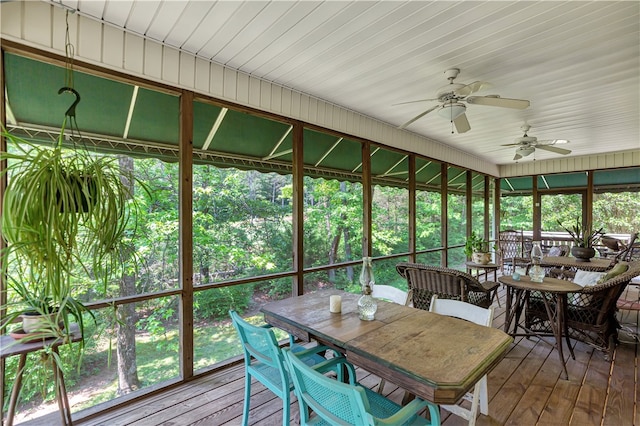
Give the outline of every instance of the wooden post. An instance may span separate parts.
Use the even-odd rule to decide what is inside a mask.
[[[193,92],[184,90],[180,97],[179,132],[179,244],[180,280],[182,287],[180,306],[180,321],[182,332],[180,336],[181,355],[180,366],[182,380],[193,377],[193,352],[194,347],[193,338],[193,236],[192,232],[193,218],[193,195],[192,191],[193,173]]]
[[[441,238],[443,249],[441,253],[441,265],[447,266],[448,262],[448,231],[447,227],[448,221],[448,204],[447,206],[448,198],[448,164],[443,162],[441,165]]]
[[[593,230],[594,226],[593,221],[593,210],[594,188],[594,171],[590,169],[587,173],[587,187],[586,194],[583,198],[583,209],[584,215],[583,219],[586,226],[590,226]]]
[[[371,239],[372,235],[372,202],[371,167],[371,149],[369,141],[362,144],[362,174],[363,196],[363,230],[362,253],[363,257],[372,256],[372,243]]]
[[[541,241],[541,195],[538,190],[538,175],[531,176],[532,181],[533,221],[533,241]],[[524,254],[524,239],[523,241],[522,252]]]
[[[466,221],[466,236],[469,237],[473,231],[473,217],[472,213],[473,207],[473,188],[472,171],[468,169],[465,174],[465,189]]]
[[[409,222],[408,226],[409,236],[409,245],[408,249],[410,254],[409,259],[410,262],[416,262],[416,195],[416,158],[415,154],[410,154],[408,158],[409,164],[408,163],[409,183],[409,203],[408,210],[409,216],[408,218]]]
[[[304,205],[303,207],[304,193],[303,134],[304,127],[300,121],[294,124],[292,135],[293,139],[292,179],[293,193],[292,207],[293,259],[293,268],[296,273],[293,278],[292,289],[293,296],[303,295],[304,291],[304,281],[303,277],[304,261]]]
[[[494,237],[496,241],[496,244],[498,244],[500,227],[500,219],[501,197],[500,189],[501,178],[495,178],[494,181]]]

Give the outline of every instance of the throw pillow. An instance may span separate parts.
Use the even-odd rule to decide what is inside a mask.
[[[573,282],[583,287],[596,285],[599,281],[598,280],[602,278],[605,274],[604,272],[592,272],[581,270],[577,270],[574,279],[573,277]]]
[[[602,276],[597,282],[598,284],[609,280],[627,271],[628,269],[628,264],[623,262],[620,262]]]
[[[550,248],[547,254],[547,256],[553,257],[558,256],[563,256],[563,251],[561,247],[555,246]]]

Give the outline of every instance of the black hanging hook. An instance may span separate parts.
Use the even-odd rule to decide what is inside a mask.
[[[70,92],[74,94],[76,98],[75,100],[67,110],[65,113],[66,116],[71,117],[75,119],[75,109],[78,103],[80,102],[81,98],[78,92],[74,89],[70,87],[63,87],[59,89],[58,94],[61,94],[65,92]]]

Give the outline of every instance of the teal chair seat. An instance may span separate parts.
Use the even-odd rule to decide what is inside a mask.
[[[287,372],[286,376],[289,382],[283,386],[282,379],[282,375],[279,368],[275,368],[271,365],[266,364],[255,360],[251,365],[252,375],[269,388],[275,387],[279,390],[288,387],[290,391],[294,387]],[[290,345],[290,350],[303,360],[306,365],[312,366],[316,366],[328,360],[316,352],[322,352],[330,348],[323,346],[318,346],[308,349],[300,345],[294,343]]]
[[[440,425],[440,416],[438,406],[418,398],[403,407],[385,397],[362,386],[355,381],[355,368],[342,357],[326,361],[324,368],[331,366],[344,367],[348,371],[349,383],[344,383],[326,376],[307,365],[290,351],[284,349],[284,354],[295,386],[294,390],[299,402],[301,425],[326,425],[330,426],[341,425],[365,426],[382,425],[396,426],[405,425]],[[425,408],[430,412],[430,422],[417,414]],[[314,412],[314,417],[309,413]]]
[[[229,311],[232,322],[238,333],[243,349],[245,361],[245,390],[243,408],[243,426],[248,425],[252,377],[259,381],[275,394],[283,400],[283,426],[289,426],[290,420],[290,393],[293,387],[293,383],[286,367],[283,354],[271,327],[267,325],[261,327],[248,323],[238,315],[234,310]],[[321,355],[330,350],[334,353],[334,357],[342,357],[337,353],[325,346],[318,345],[309,349],[293,343],[293,337],[290,337],[290,350],[300,359],[303,364],[317,369],[322,372],[334,371],[341,381],[343,377],[343,371]]]

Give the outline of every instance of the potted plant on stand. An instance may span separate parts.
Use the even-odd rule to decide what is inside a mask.
[[[8,302],[0,308],[4,313],[0,326],[5,333],[8,329],[17,342],[22,343],[36,339],[43,342],[44,353],[53,356],[45,357],[60,368],[60,359],[52,348],[54,343],[78,341],[77,333],[84,337],[86,319],[96,319],[80,300],[85,290],[76,286],[80,276],[87,276],[104,287],[124,263],[123,253],[130,254],[127,245],[136,215],[131,213],[137,207],[128,183],[135,180],[131,173],[120,169],[117,157],[96,155],[74,144],[68,148],[62,146],[70,141],[63,124],[60,133],[53,146],[24,139],[3,129],[2,136],[7,140],[8,152],[0,152],[0,160],[7,160],[7,167],[1,172],[6,174],[8,183],[3,195],[3,206],[1,222],[2,234],[7,244],[0,254],[3,272],[7,278]],[[82,354],[83,342],[81,339],[77,350],[70,351],[71,362],[79,366]],[[37,316],[42,318],[34,325],[29,325],[30,319]],[[12,324],[20,317],[24,318],[22,325]]]
[[[471,258],[473,262],[477,264],[481,264],[485,265],[491,262],[491,254],[489,248],[489,242],[479,236],[473,231],[470,236],[467,238],[464,251],[467,258]]]
[[[565,227],[558,219],[558,224],[569,233],[574,243],[573,247],[571,249],[571,254],[575,257],[577,261],[588,262],[594,257],[596,252],[593,246],[604,233],[603,228],[602,227],[597,230],[593,230],[590,224],[586,226],[582,227],[578,216],[575,223],[571,228]]]

